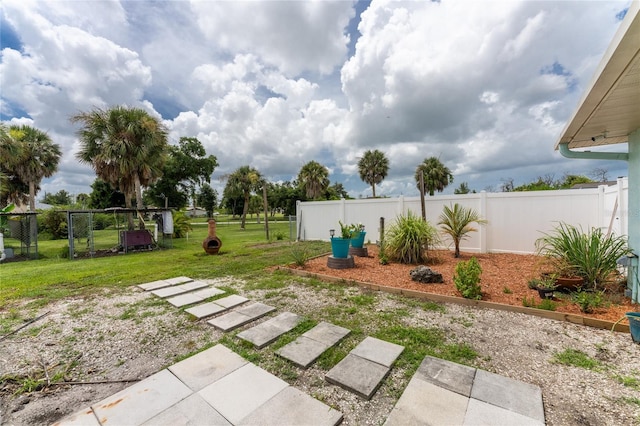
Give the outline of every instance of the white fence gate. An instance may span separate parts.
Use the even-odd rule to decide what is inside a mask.
[[[597,188],[547,191],[466,194],[462,195],[442,195],[425,198],[427,220],[435,226],[444,206],[456,203],[476,210],[489,223],[478,227],[478,232],[470,233],[468,239],[461,243],[461,250],[471,252],[494,252],[535,253],[535,241],[546,233],[551,232],[560,221],[585,229],[598,228],[620,235],[627,235],[627,197],[628,179],[620,178],[615,186],[601,186]],[[380,217],[385,219],[385,229],[392,224],[397,216],[406,215],[408,211],[421,216],[420,197],[400,197],[398,198],[366,199],[309,202],[297,202],[297,227],[299,240],[330,240],[329,230],[334,229],[339,233],[339,221],[346,223],[363,223],[367,232],[366,240],[373,242],[379,240],[379,229]],[[447,244],[451,241],[443,238]]]

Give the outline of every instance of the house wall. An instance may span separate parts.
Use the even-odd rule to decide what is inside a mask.
[[[456,203],[476,210],[484,218],[488,220],[488,224],[476,227],[479,231],[469,234],[469,239],[462,241],[461,250],[471,252],[493,252],[534,253],[536,240],[546,232],[551,232],[560,221],[588,230],[595,227],[621,235],[627,235],[626,217],[628,182],[624,177],[615,186],[570,190],[467,194],[463,195],[439,195],[425,198],[426,215],[429,223],[436,225],[444,206]],[[334,229],[339,233],[339,221],[346,223],[363,223],[367,232],[366,240],[374,242],[380,239],[380,218],[384,218],[386,230],[394,221],[397,216],[406,215],[408,211],[421,216],[420,197],[391,198],[304,202],[297,203],[297,226],[299,240],[330,240],[329,230]],[[450,244],[450,240],[444,239],[445,244]]]

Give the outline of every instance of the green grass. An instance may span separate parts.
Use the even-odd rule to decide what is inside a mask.
[[[219,226],[216,233],[223,243],[219,255],[206,255],[201,245],[207,233],[207,226],[195,226],[188,239],[173,239],[173,248],[106,257],[70,260],[56,257],[59,248],[67,244],[66,240],[47,241],[39,245],[41,259],[1,264],[2,284],[0,288],[0,309],[7,309],[20,299],[33,299],[36,304],[30,307],[37,308],[62,298],[94,294],[108,287],[123,287],[173,276],[185,275],[194,278],[212,278],[232,275],[241,276],[262,271],[267,267],[293,262],[289,242],[277,241],[271,244],[266,240],[263,225],[248,222],[246,230],[241,230],[237,224]],[[293,243],[304,246],[316,256],[330,250],[327,242],[310,241]],[[288,223],[269,224],[271,230],[282,228],[288,230]]]
[[[585,353],[579,350],[571,349],[567,349],[554,355],[553,362],[564,365],[587,369],[587,370],[600,371],[604,369],[604,365],[599,361],[589,356]]]

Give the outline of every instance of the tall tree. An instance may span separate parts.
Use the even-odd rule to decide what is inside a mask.
[[[330,183],[328,178],[329,172],[326,167],[315,161],[310,161],[303,166],[299,172],[297,180],[299,184],[304,190],[308,198],[313,200],[318,199],[324,194]]]
[[[167,160],[163,168],[162,177],[145,191],[145,199],[155,205],[164,205],[165,196],[169,201],[170,205],[179,209],[186,207],[189,201],[189,196],[196,193],[196,188],[206,183],[210,183],[211,176],[218,165],[217,158],[213,155],[207,155],[204,147],[200,141],[196,138],[181,137],[177,146],[169,146]]]
[[[10,134],[8,126],[4,123],[0,123],[0,207],[6,206],[12,201],[17,201],[15,195],[17,195],[12,183],[15,178],[13,174],[13,161],[18,157],[20,149],[18,144]],[[22,191],[18,191],[20,194]]]
[[[166,156],[167,144],[167,131],[162,123],[143,109],[123,106],[117,106],[109,109],[96,108],[89,112],[84,112],[71,117],[71,121],[83,125],[77,133],[82,144],[76,156],[82,162],[91,164],[99,177],[116,189],[120,189],[125,195],[126,207],[131,208],[131,199],[135,197],[137,209],[143,209],[142,186],[148,186],[160,177]],[[129,219],[129,227],[133,228],[133,220]]]
[[[243,208],[241,220],[241,229],[245,229],[246,216],[249,208],[251,193],[256,191],[262,187],[263,181],[261,174],[254,168],[247,165],[239,168],[227,177],[227,184],[225,190],[232,194],[242,194],[243,200]]]
[[[125,207],[125,197],[123,193],[113,188],[111,185],[97,177],[91,185],[92,191],[89,197],[88,207],[92,209],[103,209],[115,207]]]
[[[446,186],[453,182],[453,176],[450,170],[436,157],[431,157],[425,159],[416,169],[415,177],[418,189],[422,191],[420,187],[420,175],[423,174],[424,186],[425,191],[429,193],[430,197],[434,195],[435,191],[442,192]]]
[[[17,155],[10,158],[3,162],[12,175],[28,187],[29,197],[29,210],[35,211],[36,194],[40,187],[40,183],[43,178],[52,176],[57,171],[57,167],[61,156],[60,146],[52,142],[47,133],[33,127],[26,125],[13,125],[9,127],[9,135],[18,145]]]
[[[216,190],[211,187],[208,183],[204,183],[201,187],[199,192],[197,196],[197,201],[200,206],[205,209],[209,218],[213,216],[214,211],[217,204],[217,199],[218,195]]]
[[[370,150],[366,151],[358,163],[358,167],[360,178],[366,183],[372,186],[373,199],[376,197],[375,185],[380,184],[387,175],[389,168],[389,162],[384,153],[376,149],[372,151]]]

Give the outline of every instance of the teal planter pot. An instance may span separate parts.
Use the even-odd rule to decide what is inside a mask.
[[[332,253],[333,257],[338,258],[347,258],[349,253],[349,248],[351,241],[350,239],[346,239],[334,237],[331,238]]]
[[[366,232],[364,231],[360,231],[356,237],[352,238],[351,242],[351,246],[355,248],[363,248]]]
[[[640,343],[640,312],[629,312],[625,314],[629,322],[630,329],[632,340],[636,343]]]

